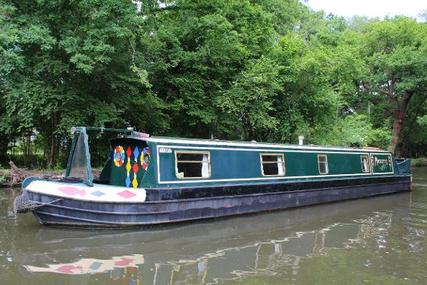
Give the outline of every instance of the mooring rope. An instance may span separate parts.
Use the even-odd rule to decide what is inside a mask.
[[[23,192],[22,194],[16,197],[14,201],[13,212],[16,213],[27,213],[25,212],[33,211],[41,207],[55,203],[62,200],[62,198],[59,198],[51,201],[47,203],[45,203],[34,201],[29,200],[26,194],[26,192]]]

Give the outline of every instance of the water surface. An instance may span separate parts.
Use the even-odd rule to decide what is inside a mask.
[[[26,214],[15,217],[12,210],[13,200],[17,193],[15,189],[0,189],[0,284],[104,284],[281,284],[427,284],[427,168],[414,168],[414,187],[412,192],[262,214],[135,230],[83,230],[45,227],[38,224],[32,214]]]

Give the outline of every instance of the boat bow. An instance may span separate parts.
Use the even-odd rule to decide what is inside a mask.
[[[99,184],[94,184],[91,186],[81,182],[68,182],[54,181],[38,178],[31,177],[26,179],[22,185],[23,193],[15,199],[15,211],[19,213],[33,211],[41,207],[54,204],[62,200],[67,199],[98,203],[140,203],[146,201],[146,190],[140,188],[136,189],[130,188]]]

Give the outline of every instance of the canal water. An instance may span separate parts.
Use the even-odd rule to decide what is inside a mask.
[[[427,284],[427,168],[414,168],[413,192],[268,213],[178,225],[135,230],[87,230],[41,227],[31,214],[14,216],[12,210],[13,200],[18,190],[8,189],[0,190],[0,285],[19,284],[80,284],[145,284],[330,284]]]

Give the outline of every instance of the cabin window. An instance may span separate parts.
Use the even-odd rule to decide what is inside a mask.
[[[191,178],[210,178],[210,152],[176,152],[176,177],[180,179]]]
[[[328,174],[329,170],[328,165],[327,155],[318,155],[318,166],[319,174]]]
[[[265,176],[284,176],[285,174],[285,164],[284,155],[282,154],[261,154],[261,165],[262,175]]]
[[[370,171],[370,167],[369,156],[367,155],[361,155],[361,162],[362,172],[365,173],[369,173]]]

